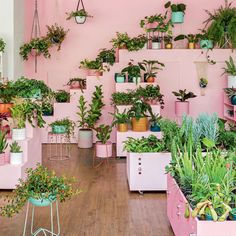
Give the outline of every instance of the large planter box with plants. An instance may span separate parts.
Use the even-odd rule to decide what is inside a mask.
[[[164,142],[153,135],[146,138],[142,137],[141,139],[129,138],[125,141],[124,149],[128,152],[127,159],[127,177],[130,191],[162,191],[167,189],[167,177],[165,171],[165,167],[170,163],[171,157],[170,152],[164,152],[166,149]]]

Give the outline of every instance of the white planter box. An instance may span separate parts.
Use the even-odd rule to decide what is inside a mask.
[[[228,76],[228,88],[236,88],[236,76]]]
[[[127,158],[127,175],[129,186],[130,191],[163,191],[167,189],[167,176],[165,173],[165,167],[170,164],[171,157],[171,153],[128,153]]]
[[[23,152],[19,152],[21,153],[10,153],[10,164],[15,165],[19,165],[23,163]]]

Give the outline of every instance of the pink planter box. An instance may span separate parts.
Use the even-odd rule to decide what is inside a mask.
[[[97,142],[95,146],[96,148],[96,157],[104,158],[111,157],[112,157],[112,142],[109,141],[105,144],[100,143],[102,142]]]
[[[214,221],[201,221],[196,218],[184,218],[185,208],[185,204],[188,202],[175,180],[168,173],[167,178],[167,215],[175,235],[176,236],[224,236],[222,235],[229,236],[236,236],[236,221],[212,222]],[[191,208],[189,212],[192,212]]]
[[[175,113],[177,117],[181,117],[184,115],[182,114],[187,114],[188,116],[189,112],[189,103],[188,101],[186,102],[175,101]]]

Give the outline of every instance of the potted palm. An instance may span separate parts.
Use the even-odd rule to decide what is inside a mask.
[[[81,89],[82,93],[84,91],[82,90],[86,88],[86,79],[80,78],[72,78],[68,81],[67,86],[70,86],[70,89]]]
[[[76,23],[79,24],[84,24],[88,16],[89,17],[94,17],[90,15],[89,14],[85,9],[81,9],[79,10],[73,11],[69,13],[65,13],[68,15],[67,20],[70,20],[71,18],[75,18]]]
[[[157,60],[143,60],[143,62],[138,63],[140,68],[145,72],[144,77],[144,82],[152,83],[155,82],[156,76],[158,72],[158,70],[162,70],[162,66],[163,68],[165,65]]]
[[[181,34],[174,38],[174,41],[178,41],[180,40],[187,39],[188,41],[188,49],[194,49],[196,48],[196,44],[198,43],[201,36],[200,34],[191,34],[185,35]]]
[[[187,92],[185,88],[184,90],[180,90],[177,92],[173,91],[172,93],[176,96],[178,101],[175,101],[175,112],[176,116],[181,117],[182,117],[183,114],[189,114],[189,101],[186,100],[197,97],[193,92]]]
[[[106,68],[101,61],[97,59],[95,60],[88,60],[86,59],[82,61],[81,60],[79,68],[84,69],[87,71],[87,75],[90,76],[102,76],[104,71],[105,71],[105,67]]]
[[[2,131],[0,131],[0,165],[2,165],[6,164],[6,159],[7,159],[5,151],[8,145],[7,142],[6,133]]]
[[[20,146],[19,145],[15,140],[10,146],[10,164],[14,165],[18,165],[23,163],[23,153]]]
[[[225,61],[226,65],[226,66],[227,67],[223,68],[224,72],[223,74],[227,74],[228,76],[228,88],[236,88],[236,67],[233,59],[230,55],[229,61]]]
[[[125,109],[122,113],[117,112],[113,114],[114,118],[113,123],[113,125],[117,124],[117,128],[118,132],[127,132],[128,130],[128,123],[130,122],[130,118]]]
[[[129,62],[127,67],[123,68],[121,72],[123,73],[127,73],[128,75],[128,81],[131,82],[135,83],[137,84],[141,82],[141,70],[138,64],[136,65],[133,60],[129,60],[131,61]]]
[[[171,19],[173,24],[180,24],[184,22],[184,16],[186,8],[186,5],[182,3],[176,4],[171,4],[171,1],[169,1],[165,4],[165,8],[169,8],[170,6],[171,10]]]
[[[234,88],[225,88],[224,90],[227,96],[230,100],[232,105],[236,105],[236,89]]]
[[[95,147],[96,151],[96,157],[103,158],[113,157],[112,156],[112,142],[108,141],[110,139],[110,135],[112,131],[112,126],[101,124],[101,125],[95,128],[96,134],[97,132],[96,136],[99,141],[97,142]]]
[[[55,92],[55,98],[56,102],[61,103],[68,103],[70,100],[70,93],[64,90],[59,90]]]
[[[95,91],[93,93],[91,104],[89,104],[89,108],[88,109],[87,102],[84,97],[85,96],[80,96],[78,108],[80,110],[76,113],[79,117],[78,124],[79,122],[78,141],[78,147],[81,148],[91,148],[93,145],[93,133],[92,129],[93,129],[96,123],[100,118],[102,114],[102,109],[104,105],[103,100],[102,102],[103,96],[102,87],[101,85],[95,87]]]

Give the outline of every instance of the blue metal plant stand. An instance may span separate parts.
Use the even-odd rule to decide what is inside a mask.
[[[32,203],[32,208],[31,225],[31,236],[37,236],[40,232],[42,235],[42,233],[46,236],[48,235],[53,236],[59,236],[60,234],[60,226],[59,215],[58,202],[57,199],[54,203],[56,204],[56,208],[57,226],[57,231],[59,232],[55,233],[54,230],[53,213],[53,202],[49,204],[50,208],[50,214],[51,226],[51,230],[50,230],[43,228],[38,228],[36,231],[34,228],[34,213],[35,207]],[[23,234],[23,236],[26,236],[27,220],[28,222],[29,207],[30,203],[28,200],[26,213],[25,220]]]

